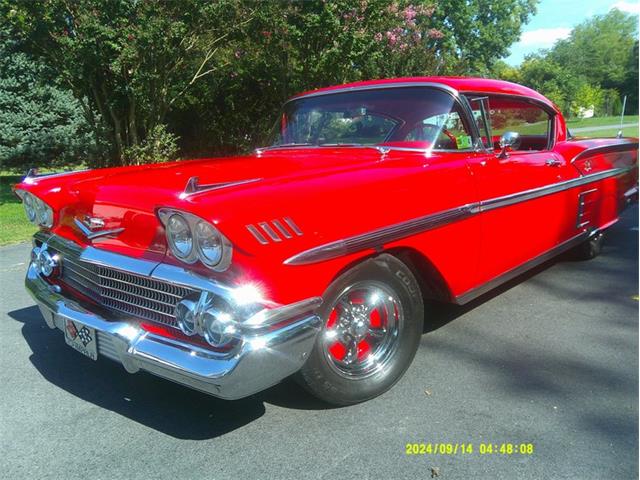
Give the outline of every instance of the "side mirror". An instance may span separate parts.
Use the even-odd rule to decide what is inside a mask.
[[[520,143],[519,133],[511,131],[506,131],[508,132],[504,132],[500,139],[499,144],[501,151],[497,157],[503,159],[508,158],[507,148],[517,149]]]

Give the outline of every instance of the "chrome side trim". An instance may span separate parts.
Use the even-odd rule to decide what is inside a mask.
[[[471,301],[486,293],[500,285],[543,263],[564,252],[578,245],[584,241],[596,231],[590,233],[585,231],[547,251],[542,254],[495,278],[480,286],[455,297],[455,303],[462,305]]]
[[[619,175],[628,171],[628,168],[616,168],[576,178],[512,194],[487,200],[481,201],[481,205],[480,210],[484,212],[503,207],[549,195],[611,177]]]
[[[598,154],[603,154],[637,150],[640,143],[631,141],[632,142],[619,143],[619,144],[599,146],[595,147],[589,148],[577,154],[569,163],[573,163],[582,158],[588,156]]]
[[[304,265],[332,259],[364,250],[380,248],[385,244],[416,234],[440,227],[452,222],[465,219],[472,215],[504,207],[549,195],[611,177],[617,176],[631,170],[628,168],[616,168],[609,170],[572,179],[549,185],[469,204],[391,225],[362,234],[339,240],[306,250],[285,260],[284,265]]]
[[[428,215],[390,226],[381,228],[367,233],[336,241],[308,250],[287,259],[284,263],[288,265],[304,265],[335,258],[370,248],[379,247],[386,243],[392,242],[408,236],[426,231],[471,216],[480,204],[470,204],[434,214]]]

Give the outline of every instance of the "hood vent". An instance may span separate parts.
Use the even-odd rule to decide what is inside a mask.
[[[276,219],[269,221],[264,221],[253,224],[246,225],[247,229],[259,243],[265,245],[271,242],[280,242],[284,240],[293,238],[296,236],[302,236],[303,233],[290,217],[285,217],[281,219]]]

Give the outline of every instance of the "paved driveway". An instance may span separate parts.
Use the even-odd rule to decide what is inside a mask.
[[[336,478],[431,478],[433,467],[441,479],[561,479],[638,478],[638,210],[633,207],[612,230],[602,256],[591,262],[576,262],[565,259],[549,264],[466,308],[438,307],[429,312],[430,330],[423,337],[418,355],[404,378],[390,392],[370,402],[348,408],[327,409],[289,381],[250,398],[234,402],[218,400],[144,374],[131,375],[107,360],[93,362],[67,347],[60,332],[49,330],[21,286],[29,245],[0,248],[1,289],[0,294],[0,444],[2,455],[1,477],[9,479],[32,478],[153,479]],[[473,443],[473,454],[405,456],[405,445],[412,442]],[[506,442],[535,444],[533,455],[479,455],[479,443],[499,444]]]

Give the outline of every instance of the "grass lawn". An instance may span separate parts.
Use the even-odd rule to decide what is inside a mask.
[[[36,232],[37,228],[27,220],[23,207],[18,198],[11,192],[11,186],[21,180],[22,176],[6,175],[0,175],[0,245],[5,245],[29,240],[32,235]]]
[[[584,119],[571,118],[566,120],[567,126],[570,128],[578,128],[595,126],[614,125],[620,125],[620,116],[612,116],[610,117],[596,117]],[[623,124],[631,123],[638,123],[639,119],[639,115],[626,115],[625,114]]]
[[[577,132],[573,136],[580,137],[599,138],[614,137],[618,134],[619,128],[615,128],[613,129],[599,130],[593,131]],[[639,131],[638,127],[628,127],[623,129],[623,137],[639,137]]]

